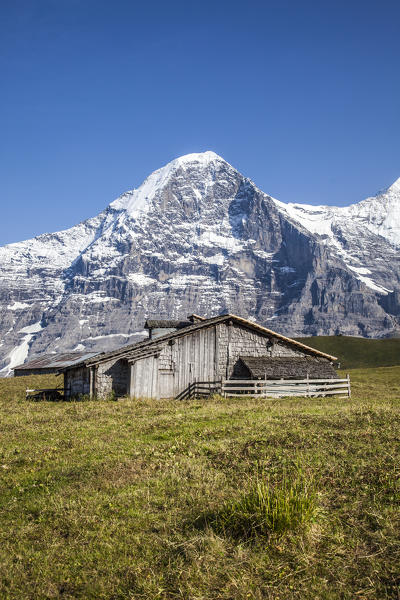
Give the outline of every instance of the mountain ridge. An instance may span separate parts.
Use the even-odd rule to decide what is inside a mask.
[[[217,154],[210,152],[181,156],[148,176],[142,185],[121,195],[96,216],[63,231],[0,247],[0,311],[2,318],[0,329],[0,374],[8,374],[17,363],[41,353],[76,349],[105,350],[139,338],[145,318],[154,315],[180,318],[183,313],[202,312],[206,316],[227,310],[253,318],[288,335],[297,335],[340,332],[373,337],[389,334],[398,330],[400,275],[400,216],[395,209],[400,197],[397,182],[376,196],[346,207],[320,207],[283,203],[265,193]],[[382,218],[377,207],[382,200],[390,207]]]

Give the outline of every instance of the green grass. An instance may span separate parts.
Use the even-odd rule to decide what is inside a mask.
[[[267,541],[273,532],[280,534],[288,530],[311,525],[317,512],[317,506],[315,490],[312,482],[307,482],[298,468],[291,472],[284,471],[281,480],[277,482],[271,482],[268,472],[257,475],[254,479],[250,478],[246,486],[246,490],[240,498],[229,502],[214,515],[207,515],[205,522],[210,524],[217,532],[233,536],[240,540],[246,540]]]
[[[400,367],[352,370],[352,399],[333,398],[268,400],[215,398],[187,402],[163,401],[25,402],[24,387],[47,386],[27,378],[0,380],[0,599],[5,600],[51,599],[114,600],[140,599],[187,600],[302,599],[398,599],[400,578],[400,500],[399,495]]]
[[[308,337],[296,338],[298,341],[329,354],[337,357],[341,364],[341,369],[370,368],[400,365],[400,338],[380,339],[370,339],[347,336],[316,336],[314,337]]]
[[[63,377],[54,375],[36,375],[32,376],[27,376],[4,378],[0,378],[0,401],[4,400],[5,402],[13,400],[24,400],[26,395],[26,389],[43,389],[48,388],[63,387]]]

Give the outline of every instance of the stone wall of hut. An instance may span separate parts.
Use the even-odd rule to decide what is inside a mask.
[[[231,325],[227,323],[222,323],[217,326],[218,350],[218,379],[229,378],[233,376],[235,366],[240,356],[252,356],[256,357],[265,356],[277,357],[304,356],[304,353],[292,346],[272,337],[270,338],[263,334],[248,329],[235,323]]]
[[[129,366],[126,360],[113,358],[112,360],[99,364],[96,369],[95,382],[95,393],[97,397],[104,398],[113,395],[120,397],[128,394],[129,388],[129,379],[130,373]]]

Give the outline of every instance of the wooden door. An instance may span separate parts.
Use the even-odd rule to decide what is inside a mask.
[[[131,377],[130,396],[138,398],[158,398],[158,359],[154,356],[150,356],[136,361],[132,366]]]
[[[174,372],[171,370],[159,370],[159,378],[158,376],[159,384],[159,392],[158,397],[161,399],[174,398]]]

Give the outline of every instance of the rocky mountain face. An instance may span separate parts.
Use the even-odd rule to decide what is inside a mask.
[[[147,317],[182,318],[194,312],[208,317],[227,311],[249,318],[289,336],[339,333],[372,337],[395,334],[400,330],[400,180],[376,196],[348,207],[312,206],[282,203],[268,196],[215,153],[206,152],[181,157],[149,176],[139,188],[122,195],[97,216],[68,230],[5,246],[0,248],[0,375],[7,375],[13,367],[36,355],[71,350],[108,350],[134,341],[144,335],[143,325]]]

